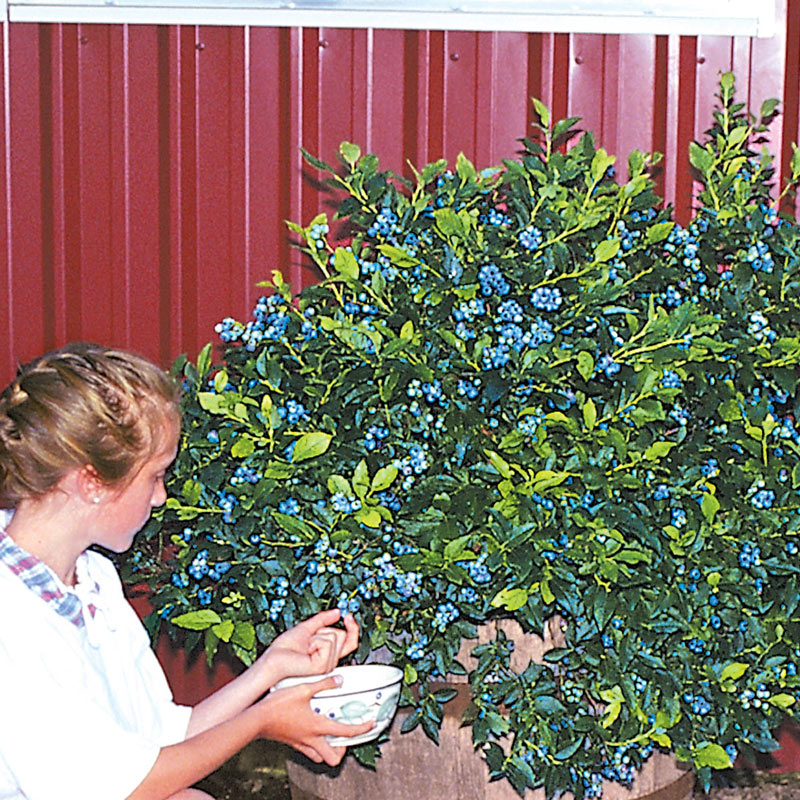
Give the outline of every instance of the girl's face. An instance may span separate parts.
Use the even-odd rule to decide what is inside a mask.
[[[146,523],[153,507],[161,506],[166,500],[164,481],[165,472],[176,456],[181,427],[171,420],[167,420],[162,428],[161,445],[154,455],[143,464],[132,480],[119,489],[109,488],[99,502],[94,542],[114,552],[123,552],[131,546],[134,536]]]

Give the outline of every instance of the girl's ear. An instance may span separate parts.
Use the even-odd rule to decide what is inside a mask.
[[[100,503],[105,496],[107,489],[105,485],[100,479],[94,467],[87,464],[76,471],[75,476],[75,487],[81,499],[88,504],[95,505]]]

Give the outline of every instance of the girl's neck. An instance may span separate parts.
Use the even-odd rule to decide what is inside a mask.
[[[65,585],[72,586],[76,583],[75,567],[77,559],[87,546],[81,533],[80,514],[74,513],[66,496],[51,492],[43,498],[20,501],[6,531],[16,544],[47,565]]]

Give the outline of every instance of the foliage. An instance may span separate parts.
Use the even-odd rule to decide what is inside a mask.
[[[776,110],[770,100],[755,119],[733,100],[733,76],[722,76],[713,126],[688,154],[702,190],[692,223],[681,227],[654,194],[650,171],[659,158],[632,152],[626,182],[615,180],[614,160],[570,119],[551,125],[546,108],[536,102],[542,125],[519,158],[479,172],[461,155],[452,173],[442,161],[426,166],[410,185],[346,142],[337,169],[307,155],[347,195],[338,212],[354,235],[348,246],[330,244],[325,214],[305,226],[290,225],[324,277],[294,297],[278,272],[247,325],[227,319],[217,328],[227,346],[217,367],[206,348],[197,364],[179,363],[186,385],[184,439],[170,479],[171,496],[128,562],[129,579],[152,584],[157,616],[189,630],[187,646],[203,643],[210,660],[223,641],[246,663],[283,628],[332,602],[355,612],[366,632],[359,660],[384,647],[405,673],[406,730],[419,724],[435,740],[448,692],[433,692],[430,682],[450,673],[469,673],[473,704],[465,716],[494,776],[507,778],[521,795],[526,786],[597,796],[603,778],[626,783],[655,747],[693,763],[703,783],[735,757],[776,748],[773,731],[797,701],[800,439],[797,430],[799,227],[776,212],[769,154],[756,151]],[[555,614],[561,619],[565,645],[520,672],[509,665],[513,644],[501,633],[462,665],[455,654],[485,621],[509,616],[533,633]]]

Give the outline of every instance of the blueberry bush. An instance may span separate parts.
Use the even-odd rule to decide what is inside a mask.
[[[734,76],[722,75],[712,126],[687,155],[702,189],[690,224],[680,225],[654,193],[651,173],[659,157],[631,152],[625,180],[615,173],[615,161],[571,118],[551,124],[547,109],[536,101],[540,124],[520,156],[479,172],[466,158],[427,165],[410,182],[380,168],[376,157],[344,142],[336,167],[306,155],[344,195],[337,216],[350,239],[334,241],[325,214],[305,226],[289,225],[322,277],[294,297],[278,271],[248,323],[226,318],[217,328],[225,346],[218,364],[207,347],[195,363],[176,363],[186,385],[182,447],[169,479],[170,498],[126,560],[127,579],[153,587],[152,628],[183,629],[186,647],[204,647],[209,660],[224,646],[247,664],[276,633],[322,607],[335,604],[357,615],[365,631],[359,661],[382,648],[404,672],[405,731],[420,725],[435,740],[450,691],[431,687],[448,674],[468,674],[473,703],[464,716],[494,778],[506,777],[521,795],[530,786],[592,798],[607,779],[627,784],[656,747],[693,764],[703,785],[738,756],[776,748],[774,730],[797,706],[800,651],[800,485],[798,407],[800,238],[797,223],[778,211],[800,176],[797,150],[787,186],[775,187],[765,139],[776,101],[752,115],[734,100]],[[500,633],[463,665],[455,655],[486,621],[510,617],[534,633],[553,615],[561,619],[565,643],[522,671],[511,669],[512,642]],[[363,745],[356,756],[374,763],[375,746]]]

